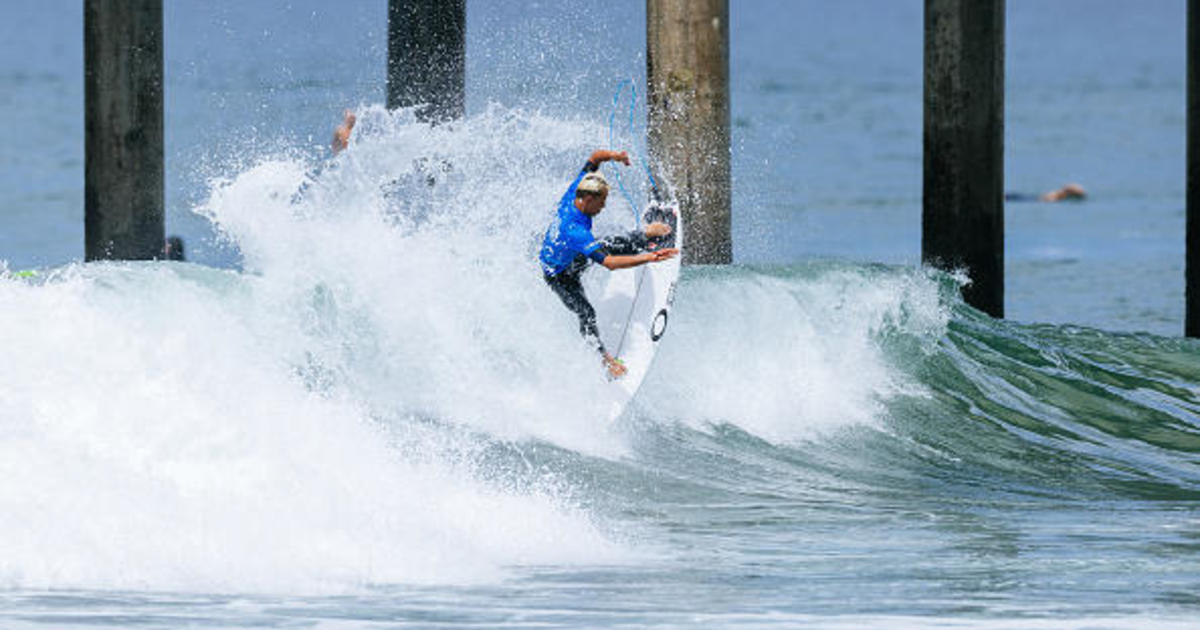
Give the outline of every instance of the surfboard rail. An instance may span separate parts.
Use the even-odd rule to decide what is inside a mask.
[[[617,418],[636,394],[649,371],[659,343],[666,334],[670,323],[670,313],[681,268],[681,255],[668,260],[610,272],[595,303],[601,339],[614,357],[622,361],[627,369],[625,376],[607,383],[612,401],[609,413],[609,420]],[[667,237],[651,240],[646,251],[671,247],[682,249],[684,238],[678,204],[652,203],[643,214],[643,225],[658,222],[668,223],[673,229]]]

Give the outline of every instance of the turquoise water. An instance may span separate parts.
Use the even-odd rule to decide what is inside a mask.
[[[687,268],[654,369],[626,414],[609,426],[597,367],[531,260],[552,205],[582,156],[607,138],[612,91],[643,64],[642,4],[470,6],[467,120],[432,129],[382,108],[383,2],[332,11],[319,2],[167,6],[168,229],[187,238],[190,263],[82,263],[82,39],[77,6],[15,5],[0,32],[0,96],[18,140],[0,145],[0,361],[0,626],[18,628],[146,627],[509,628],[1194,628],[1200,602],[1200,345],[1178,337],[1182,314],[1184,2],[1009,2],[1008,188],[1031,193],[1079,180],[1092,195],[1080,204],[1013,204],[1008,210],[1008,321],[993,321],[960,303],[957,278],[919,267],[921,2],[745,2],[732,7],[736,265]],[[346,105],[360,112],[351,150],[330,162],[327,137]],[[598,225],[623,228],[630,208],[615,195]]]

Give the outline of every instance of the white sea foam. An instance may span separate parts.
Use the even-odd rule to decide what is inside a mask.
[[[639,402],[660,416],[677,419],[699,427],[727,422],[770,441],[810,440],[839,428],[856,425],[877,425],[884,413],[883,401],[895,394],[922,394],[921,388],[885,352],[881,339],[889,329],[931,342],[943,333],[949,314],[939,300],[937,283],[918,270],[905,273],[872,274],[862,269],[818,264],[805,273],[739,270],[732,273],[710,272],[690,275],[680,290],[671,338],[665,339],[658,357],[658,367],[641,391]]]
[[[559,196],[603,128],[494,111],[454,125],[431,128],[374,108],[363,113],[354,147],[316,177],[297,203],[292,196],[305,177],[302,168],[287,160],[265,161],[220,185],[202,210],[241,246],[248,270],[262,277],[259,290],[283,310],[300,313],[293,322],[312,341],[304,350],[309,363],[371,405],[470,426],[505,439],[541,438],[578,451],[601,454],[622,453],[622,440],[596,419],[601,405],[598,364],[575,332],[575,319],[542,283],[533,255]]]
[[[340,590],[370,583],[496,580],[507,565],[602,560],[621,556],[586,515],[546,492],[516,493],[469,476],[469,467],[435,458],[406,459],[367,417],[363,402],[333,392],[323,397],[306,387],[289,354],[306,338],[290,315],[258,303],[262,278],[217,289],[170,268],[143,265],[73,268],[43,286],[0,283],[3,358],[0,365],[0,505],[0,585],[26,587],[319,591]]]
[[[615,561],[628,556],[599,525],[548,484],[527,478],[518,490],[471,472],[470,446],[452,426],[500,439],[543,439],[580,452],[620,453],[622,440],[600,421],[604,409],[594,393],[600,371],[528,256],[564,184],[602,129],[528,117],[487,114],[459,126],[433,129],[375,110],[365,112],[354,147],[294,199],[307,167],[297,160],[268,159],[216,182],[202,209],[245,254],[245,273],[203,269],[184,264],[99,264],[72,266],[36,280],[0,278],[0,563],[0,585],[24,588],[128,588],[157,590],[335,592],[375,583],[427,583],[495,580],[512,565]],[[508,142],[523,133],[525,155],[514,156]]]

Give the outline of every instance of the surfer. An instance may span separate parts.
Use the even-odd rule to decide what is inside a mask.
[[[332,157],[336,158],[340,153],[348,148],[351,135],[357,120],[355,113],[350,108],[343,111],[343,121],[334,130],[330,145]],[[335,165],[331,158],[306,171],[303,179],[298,188],[291,198],[291,204],[296,205],[303,201],[308,191],[326,169]]]
[[[1086,192],[1080,184],[1073,183],[1069,183],[1060,188],[1046,192],[1040,195],[1033,195],[1025,193],[1005,193],[1004,200],[1014,202],[1036,201],[1043,202],[1076,201],[1083,200],[1086,196]]]
[[[580,277],[593,260],[612,271],[670,259],[679,252],[676,248],[647,249],[671,232],[670,226],[660,222],[650,223],[644,230],[597,240],[592,233],[592,218],[605,207],[609,186],[599,168],[602,162],[613,160],[629,165],[630,161],[626,152],[598,150],[592,154],[559,202],[556,218],[547,230],[539,257],[545,281],[567,308],[578,316],[581,335],[600,352],[611,379],[625,375],[626,368],[606,350],[600,338],[595,311],[585,294]]]
[[[165,240],[162,252],[162,258],[171,261],[185,261],[185,254],[184,241],[180,236],[172,235]]]
[[[332,154],[336,155],[347,148],[351,133],[356,123],[356,116],[352,110],[346,109],[343,114],[343,123],[335,129],[331,143]]]

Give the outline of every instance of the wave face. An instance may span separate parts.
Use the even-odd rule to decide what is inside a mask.
[[[691,269],[681,290],[676,336],[660,353],[654,376],[639,397],[638,412],[658,422],[669,420],[698,432],[760,441],[769,452],[786,453],[797,474],[833,473],[840,481],[855,477],[876,492],[960,493],[969,496],[1073,499],[1194,500],[1200,496],[1200,369],[1196,360],[1200,345],[1193,340],[1106,332],[1070,326],[1030,325],[994,320],[961,303],[957,289],[964,279],[919,269],[818,262],[785,268]]]
[[[870,559],[937,548],[940,537],[987,530],[981,512],[1004,512],[1011,527],[1048,532],[1041,508],[1069,505],[1082,527],[1098,518],[1088,505],[1187,504],[1200,498],[1200,347],[1193,341],[989,320],[957,299],[960,279],[924,269],[819,261],[784,267],[687,268],[656,364],[637,399],[618,422],[607,426],[598,366],[569,315],[541,282],[533,254],[562,189],[606,127],[497,108],[453,125],[426,127],[405,112],[363,111],[352,150],[315,169],[301,156],[272,156],[211,183],[210,197],[198,208],[242,254],[242,271],[169,263],[88,264],[0,277],[0,553],[0,584],[10,588],[138,589],[195,592],[343,593],[386,585],[498,583],[545,568],[621,567],[632,577],[665,563],[695,577],[696,590],[765,562],[772,580],[799,571],[818,578],[839,558],[857,567],[863,589],[889,583]],[[956,549],[933,573],[977,579],[979,557],[1010,547],[973,543]],[[628,226],[634,213],[614,194],[597,231]],[[914,579],[904,582],[910,612],[944,583]],[[1028,582],[1043,585],[1057,566],[1032,543],[1025,552],[1043,560]],[[1144,510],[1126,528],[1154,523]]]

